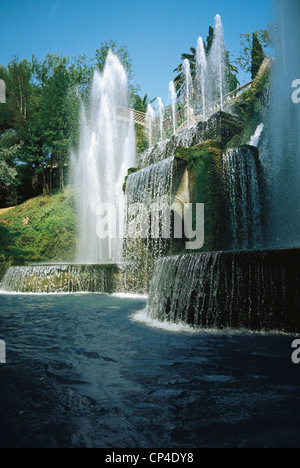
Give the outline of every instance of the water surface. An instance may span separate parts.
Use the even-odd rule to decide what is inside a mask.
[[[145,307],[145,298],[99,295],[8,295],[0,295],[0,339],[5,340],[7,347],[7,364],[0,366],[0,447],[114,447],[147,448],[244,447],[300,447],[300,368],[291,362],[293,337],[278,334],[218,333],[211,331],[189,332],[179,328],[172,331],[156,328],[141,322],[144,314],[134,315]]]

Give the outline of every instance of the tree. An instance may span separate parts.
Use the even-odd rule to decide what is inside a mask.
[[[18,190],[21,194],[20,198],[27,199],[42,192],[46,193],[53,188],[63,188],[65,168],[68,164],[70,147],[77,145],[79,137],[79,126],[80,102],[87,102],[95,68],[103,71],[107,55],[110,49],[118,55],[129,77],[130,101],[136,108],[143,108],[149,98],[137,96],[138,87],[133,84],[132,62],[126,46],[119,47],[114,41],[103,42],[93,58],[89,58],[85,55],[71,58],[53,54],[47,54],[44,60],[40,61],[33,55],[31,62],[14,58],[6,67],[0,66],[0,79],[4,80],[6,84],[7,103],[0,106],[0,151],[1,149],[1,135],[5,132],[10,131],[12,136],[8,146],[1,154],[0,183],[4,190],[0,191],[1,203],[3,203],[2,193],[11,192],[13,186],[19,185]],[[11,157],[17,152],[17,159]],[[58,173],[58,182],[55,178]]]
[[[204,46],[206,53],[207,57],[208,56],[212,46],[214,38],[214,34],[215,32],[213,27],[211,26],[209,26],[209,33],[207,37],[206,42],[204,42]]]
[[[146,150],[148,146],[148,138],[146,134],[145,129],[143,126],[136,124],[135,125],[136,145],[137,153],[140,153]],[[150,100],[147,94],[145,94],[143,98],[139,94],[134,94],[132,97],[132,104],[134,109],[140,112],[146,113],[147,109],[148,103],[152,103],[155,99]]]
[[[240,56],[236,59],[235,63],[248,73],[251,73],[252,63],[253,36],[254,34],[244,33],[241,36],[241,43],[242,49],[240,52]],[[263,49],[265,55],[270,55],[274,44],[277,33],[277,29],[275,25],[268,25],[267,29],[260,29],[254,32],[260,42]]]
[[[13,204],[17,204],[16,201],[17,198],[16,189],[19,183],[18,175],[17,164],[18,155],[23,144],[17,144],[14,142],[15,138],[13,131],[8,130],[1,135],[0,142],[0,196],[1,204],[5,205],[9,196],[13,199]]]
[[[251,54],[252,61],[251,66],[251,72],[252,80],[255,78],[266,56],[264,52],[263,47],[256,33],[253,33],[252,47]]]
[[[192,47],[190,49],[190,53],[182,53],[181,58],[182,62],[173,71],[178,73],[174,80],[176,90],[179,98],[183,96],[185,87],[184,85],[185,81],[185,75],[183,66],[183,62],[186,58],[190,64],[190,70],[192,79],[194,86],[194,90],[196,87],[196,49]],[[226,73],[226,80],[228,84],[229,91],[233,91],[238,86],[239,82],[236,76],[238,70],[235,64],[231,63],[230,58],[230,54],[227,50],[226,55],[226,60],[227,64]],[[209,33],[206,42],[204,40],[204,47],[208,57],[213,43],[214,37],[214,28],[210,26],[209,29]]]
[[[117,55],[127,73],[129,85],[130,98],[139,91],[139,87],[133,84],[134,76],[132,63],[132,59],[129,53],[126,45],[120,46],[112,39],[108,42],[106,41],[101,43],[100,49],[96,49],[95,58],[95,65],[100,72],[103,72],[105,65],[106,60],[109,50],[110,50]]]
[[[184,60],[188,60],[190,65],[190,71],[193,83],[195,83],[196,73],[196,49],[193,47],[191,47],[190,50],[191,53],[184,53],[180,56],[182,61],[173,71],[178,73],[174,80],[175,88],[178,95],[178,97],[182,97],[184,93],[185,87],[185,74],[183,64]]]

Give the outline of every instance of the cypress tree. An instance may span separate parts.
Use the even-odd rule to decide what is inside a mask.
[[[254,79],[259,71],[260,67],[263,62],[265,58],[265,54],[263,48],[263,47],[258,37],[257,33],[254,32],[253,34],[252,49],[251,54],[252,58],[252,62],[251,69],[252,79]]]

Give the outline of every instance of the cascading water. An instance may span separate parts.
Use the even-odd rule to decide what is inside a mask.
[[[169,158],[129,175],[126,185],[126,195],[127,203],[131,204],[136,203],[140,203],[148,207],[152,204],[160,201],[165,195],[169,195],[172,188],[172,178],[174,162],[174,157]]]
[[[176,130],[176,105],[177,99],[175,87],[173,80],[169,84],[169,91],[171,99],[172,111],[173,129],[173,133],[175,136]]]
[[[253,136],[250,138],[249,145],[256,147],[258,147],[261,136],[264,129],[264,123],[261,123],[256,129],[256,130]]]
[[[197,91],[201,99],[202,109],[202,116],[204,120],[206,117],[206,100],[210,101],[209,95],[208,70],[208,66],[206,54],[204,46],[203,40],[200,36],[197,43],[196,56],[196,73]]]
[[[118,270],[115,265],[71,265],[44,265],[12,267],[7,272],[1,284],[1,291],[5,292],[22,293],[73,293],[94,292],[111,293],[116,291],[117,285],[116,281]]]
[[[78,242],[77,263],[85,263],[121,262],[122,258],[122,219],[125,208],[122,187],[123,182],[129,168],[135,166],[135,139],[133,118],[123,118],[123,109],[128,107],[128,82],[126,73],[118,57],[109,51],[103,73],[95,72],[93,82],[90,99],[90,104],[87,109],[82,105],[80,132],[80,138],[78,154],[72,156],[72,179],[75,189],[75,196],[78,215]],[[109,225],[116,227],[116,235],[105,238],[99,238],[97,231],[97,224],[105,214],[105,204],[109,203],[111,208],[107,210],[107,221]]]
[[[126,197],[127,203],[126,226],[124,254],[125,262],[132,264],[131,268],[137,268],[136,281],[147,286],[153,270],[154,261],[160,256],[166,253],[166,249],[170,241],[168,235],[164,236],[162,231],[168,234],[171,222],[168,211],[168,207],[172,204],[174,161],[174,156],[160,162],[145,168],[129,176],[126,185]]]
[[[300,63],[299,59],[300,35],[300,1],[277,1],[279,22],[278,35],[276,46],[276,57],[273,67],[271,97],[267,135],[267,147],[264,151],[264,162],[268,176],[269,196],[269,210],[270,214],[268,239],[270,248],[285,247],[295,247],[300,245],[300,122],[300,104],[292,99],[295,90],[292,86],[295,80],[300,79]]]
[[[299,250],[287,251],[225,252],[215,252],[166,257],[157,261],[155,270],[150,288],[147,309],[148,316],[155,320],[186,323],[195,326],[220,329],[229,327],[237,329],[246,328],[253,330],[279,330],[290,332],[300,328],[300,307],[298,298],[300,281],[300,259]]]
[[[228,246],[229,249],[240,250],[257,249],[262,247],[263,240],[262,229],[262,214],[261,187],[261,180],[259,172],[259,165],[258,154],[255,158],[255,153],[248,148],[240,148],[230,149],[223,154],[223,163],[224,181],[227,206],[231,229],[231,242]]]
[[[216,15],[215,20],[215,29],[214,38],[210,52],[209,57],[209,69],[211,86],[213,87],[212,94],[213,101],[219,101],[221,110],[223,110],[223,99],[225,95],[228,91],[226,76],[226,49],[224,39],[224,34],[222,22],[220,15]]]

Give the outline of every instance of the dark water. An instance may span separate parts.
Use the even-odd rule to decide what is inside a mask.
[[[98,295],[32,296],[0,295],[0,339],[5,340],[7,347],[7,364],[0,366],[0,447],[128,447],[132,448],[259,447],[300,447],[300,367],[291,363],[293,336],[202,332],[198,333],[172,332],[149,327],[133,320],[130,315],[146,306],[144,300]]]

